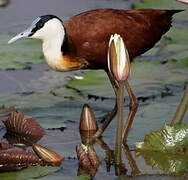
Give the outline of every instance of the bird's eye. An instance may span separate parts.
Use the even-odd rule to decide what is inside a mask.
[[[44,27],[43,26],[43,23],[37,23],[37,27],[40,28]]]

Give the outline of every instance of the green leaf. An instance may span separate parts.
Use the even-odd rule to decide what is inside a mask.
[[[37,63],[42,62],[42,59],[40,57],[42,53],[41,50],[41,44],[36,40],[30,41],[32,40],[27,40],[19,41],[15,44],[7,44],[8,40],[15,35],[5,34],[0,34],[0,69],[4,69],[11,68],[19,69],[27,67],[27,64],[30,63]]]
[[[172,127],[173,126],[166,125],[160,130],[151,132],[150,134],[146,135],[143,143],[137,143],[136,146],[137,150],[140,151],[154,151],[166,153],[176,154],[180,154],[185,153],[188,149],[188,126],[183,124],[177,124]]]
[[[29,167],[24,169],[20,171],[4,173],[0,173],[0,179],[3,180],[21,180],[34,179],[41,178],[55,172],[61,168],[59,167],[43,166],[31,166]]]

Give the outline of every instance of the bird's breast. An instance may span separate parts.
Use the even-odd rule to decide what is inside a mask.
[[[47,62],[47,63],[53,70],[61,72],[72,71],[80,69],[86,69],[88,65],[88,63],[85,59],[77,57],[71,56],[72,55],[67,55],[63,56],[63,55],[58,58],[54,58],[48,57],[45,56],[45,58]]]

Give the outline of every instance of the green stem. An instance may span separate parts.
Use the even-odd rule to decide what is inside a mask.
[[[119,86],[117,94],[117,112],[116,129],[116,135],[115,152],[115,161],[116,165],[120,165],[121,163],[121,158],[122,142],[122,135],[123,119],[123,112],[124,96],[124,85],[123,83],[119,83]]]
[[[187,84],[182,98],[180,103],[172,120],[171,125],[172,126],[178,123],[181,123],[188,108],[188,84]]]

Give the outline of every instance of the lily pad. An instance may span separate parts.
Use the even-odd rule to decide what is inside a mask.
[[[188,149],[188,125],[181,124],[177,124],[173,126],[166,125],[160,130],[158,131],[154,131],[149,134],[145,136],[144,142],[135,144],[138,151],[154,151],[166,153],[178,154],[187,153]]]
[[[32,166],[30,167],[29,167],[18,172],[1,173],[0,174],[0,179],[3,180],[20,180],[35,179],[43,177],[53,173],[59,170],[60,168],[60,167],[42,166]]]
[[[8,40],[15,35],[11,34],[0,34],[0,69],[19,69],[26,68],[28,63],[38,63],[42,61],[42,60],[40,57],[42,53],[41,48],[41,43],[38,43],[40,42],[36,40],[30,41],[32,40],[24,40],[20,42],[17,42],[17,44],[7,44]]]
[[[182,87],[183,83],[187,81],[188,72],[188,68],[183,66],[183,62],[179,61],[175,62],[170,62],[163,65],[158,61],[152,61],[148,62],[136,62],[132,64],[132,70],[129,81],[132,86],[134,91],[141,96],[160,96],[162,91],[164,90],[166,85],[174,85]],[[76,98],[84,99],[88,97],[100,97],[100,99],[110,98],[115,97],[115,95],[112,87],[105,72],[103,71],[86,71],[79,75],[83,78],[79,79],[73,79],[69,81],[66,87],[55,88],[52,92],[57,96],[61,97],[68,96],[72,97],[72,99],[78,99]],[[162,74],[158,71],[163,72]]]

